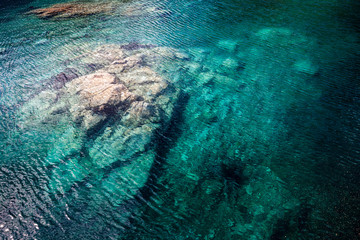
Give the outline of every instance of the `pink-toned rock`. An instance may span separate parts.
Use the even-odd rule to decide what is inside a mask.
[[[64,3],[56,4],[46,8],[42,8],[29,11],[28,14],[34,14],[41,18],[45,19],[52,18],[71,18],[96,14],[103,13],[107,13],[113,11],[114,7],[114,3],[97,3],[75,2],[68,3]]]
[[[129,91],[125,85],[120,83],[116,76],[103,71],[99,71],[92,74],[86,75],[73,80],[66,85],[66,90],[64,94],[71,103],[70,111],[73,117],[76,122],[81,122],[85,129],[89,129],[95,126],[103,120],[106,119],[106,115],[110,115],[115,113],[120,109],[125,108],[138,98],[138,97]]]
[[[75,91],[79,94],[81,99],[88,108],[96,112],[111,111],[111,108],[114,108],[123,102],[127,101],[130,102],[136,99],[135,95],[130,92],[124,85],[119,83],[116,77],[106,72],[98,72],[93,74],[92,74],[81,77],[75,80],[69,84],[69,88],[75,88]]]
[[[139,68],[134,68],[125,72],[121,75],[120,80],[122,82],[127,86],[129,90],[137,95],[142,96],[146,100],[150,100],[154,98],[162,91],[168,87],[168,83],[155,72],[155,71],[148,67],[137,67]],[[113,71],[116,70],[116,66],[110,66],[109,71]]]

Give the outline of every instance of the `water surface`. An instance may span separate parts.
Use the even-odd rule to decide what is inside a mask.
[[[157,0],[117,2],[115,12],[70,19],[42,19],[24,13],[31,9],[48,6],[60,1],[38,1],[4,1],[0,5],[0,99],[0,239],[358,239],[360,234],[359,147],[360,123],[359,74],[359,4],[355,1],[299,1],[295,0],[269,1],[225,0],[221,1]],[[70,59],[92,51],[99,46],[107,44],[123,45],[129,43],[169,47],[187,57],[158,63],[154,69],[178,89],[180,93],[168,126],[158,130],[150,148],[155,157],[150,170],[138,169],[142,178],[136,178],[134,172],[126,172],[124,178],[137,184],[136,179],[147,180],[127,200],[120,201],[124,187],[112,174],[122,170],[123,165],[115,164],[97,169],[89,163],[94,146],[108,143],[94,141],[104,132],[105,127],[117,127],[116,119],[97,132],[83,138],[82,148],[69,157],[67,152],[71,147],[66,137],[80,131],[73,122],[65,120],[52,127],[45,126],[22,131],[23,123],[18,113],[40,93],[51,77],[64,71]],[[132,7],[139,9],[138,14],[130,17],[121,12]],[[52,156],[61,162],[53,165],[47,163]],[[140,149],[140,143],[134,142],[131,147]],[[85,172],[86,177],[78,177]]]

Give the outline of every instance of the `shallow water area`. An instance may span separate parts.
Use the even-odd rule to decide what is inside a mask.
[[[359,63],[359,4],[355,1],[299,1],[295,0],[271,1],[225,0],[221,1],[157,0],[131,1],[106,0],[73,2],[82,6],[71,13],[42,17],[27,12],[64,2],[36,0],[4,2],[0,5],[0,239],[292,239],[357,239],[360,235],[359,145],[357,140],[360,136]],[[78,13],[79,9],[89,9],[90,13]],[[96,6],[96,11],[90,11],[88,6]]]

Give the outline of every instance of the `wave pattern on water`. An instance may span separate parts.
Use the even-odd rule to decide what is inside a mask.
[[[39,1],[1,2],[0,25],[0,239],[264,239],[355,239],[360,235],[359,146],[359,53],[358,3],[354,1],[300,1],[296,0],[270,1],[225,0],[221,1],[155,0],[133,1],[84,1],[79,4],[112,3],[111,11],[100,11],[88,16],[68,15],[45,19],[26,13],[31,10],[48,7],[59,1]]]

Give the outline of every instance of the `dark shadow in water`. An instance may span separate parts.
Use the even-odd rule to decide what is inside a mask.
[[[182,127],[184,120],[183,114],[185,110],[189,100],[189,95],[183,92],[181,92],[178,102],[175,107],[174,112],[171,118],[169,126],[164,133],[158,132],[155,140],[158,144],[156,150],[156,157],[153,165],[150,171],[149,178],[147,183],[141,191],[141,198],[147,200],[153,193],[154,186],[156,186],[157,179],[159,178],[164,171],[164,165],[166,162],[166,156],[171,148],[176,144],[177,140],[181,135],[183,130]]]
[[[299,212],[298,212],[296,217],[292,218],[292,217],[285,218],[278,221],[273,230],[273,234],[271,235],[270,240],[284,240],[288,239],[289,234],[292,233],[297,233],[297,236],[302,235],[302,233],[306,232],[309,227],[308,225],[309,215],[310,215],[312,210],[311,206],[305,203],[301,205]],[[306,238],[302,238],[300,239],[304,239]]]
[[[227,164],[221,163],[221,176],[228,181],[234,182],[234,184],[238,185],[242,185],[246,180],[243,173],[243,168],[238,166],[239,165],[231,164]]]
[[[337,67],[328,73],[322,81],[326,81],[328,86],[324,86],[325,91],[319,103],[326,113],[323,116],[321,138],[317,138],[316,147],[316,151],[325,153],[327,157],[322,161],[317,162],[315,171],[320,176],[324,174],[332,179],[338,178],[344,180],[348,183],[357,183],[360,179],[360,171],[358,150],[360,150],[360,145],[358,140],[360,136],[360,88],[359,84],[360,80],[360,75],[358,71],[358,66],[360,66],[360,56],[353,55],[355,56],[339,63]],[[339,180],[335,180],[332,184],[339,184]]]
[[[178,139],[182,134],[183,130],[184,116],[184,112],[187,106],[190,97],[187,93],[181,92],[177,103],[175,106],[173,114],[170,120],[169,126],[165,132],[158,132],[155,140],[154,140],[157,144],[155,161],[150,170],[148,180],[145,186],[140,190],[140,194],[138,194],[130,203],[139,207],[146,205],[145,203],[151,202],[150,198],[155,195],[160,191],[163,191],[164,186],[159,183],[158,180],[166,171],[166,158],[169,151],[171,149],[174,147]],[[133,227],[139,225],[142,218],[139,216],[143,210],[139,210],[141,211],[133,213],[129,219],[129,223],[124,230],[125,236],[131,236],[130,238],[134,239],[138,239],[139,235],[137,232],[137,227]],[[161,239],[160,235],[158,239]]]
[[[327,130],[326,135],[317,144],[319,151],[324,151],[327,156],[327,161],[319,162],[316,169],[318,174],[327,176],[324,184],[326,186],[334,191],[336,201],[333,203],[335,208],[335,212],[329,212],[327,217],[331,223],[329,224],[333,228],[327,230],[333,235],[334,231],[340,237],[348,239],[358,239],[360,226],[359,220],[360,216],[360,191],[358,187],[360,180],[360,158],[359,154],[360,146],[359,140],[360,136],[360,75],[358,69],[360,65],[360,56],[353,55],[353,57],[339,63],[330,76],[336,81],[327,91],[324,95],[321,102],[323,106],[331,111],[332,115],[326,122]],[[324,236],[330,239],[331,234]],[[330,178],[330,183],[326,182]]]

